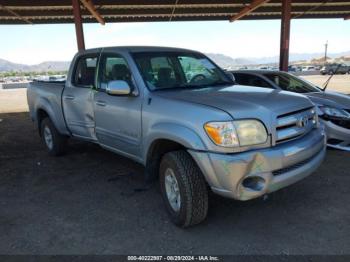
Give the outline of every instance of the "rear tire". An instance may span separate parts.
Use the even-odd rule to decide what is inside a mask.
[[[161,191],[166,208],[171,219],[176,225],[185,228],[200,223],[206,218],[208,210],[208,194],[207,185],[202,173],[196,164],[188,153],[184,151],[174,151],[164,155],[161,161],[159,170]]]
[[[67,137],[60,134],[49,118],[44,118],[41,123],[40,131],[41,137],[50,155],[54,156],[58,156],[63,154],[65,151],[66,146],[67,142]]]

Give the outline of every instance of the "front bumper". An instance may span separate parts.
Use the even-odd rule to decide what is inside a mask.
[[[189,150],[189,152],[197,163],[213,191],[223,196],[240,200],[249,200],[277,190],[299,181],[312,173],[319,167],[323,160],[325,155],[325,135],[322,128],[314,130],[300,139],[280,144],[274,147],[233,154],[222,154]]]
[[[332,121],[323,120],[322,122],[324,123],[327,137],[327,145],[330,147],[342,150],[349,151],[350,151],[350,129],[348,129],[331,122]]]

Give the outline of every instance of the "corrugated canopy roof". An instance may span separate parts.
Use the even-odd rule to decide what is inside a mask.
[[[96,9],[106,22],[125,22],[148,21],[188,21],[221,20],[228,20],[235,15],[252,2],[251,0],[117,0],[93,0]],[[23,24],[28,23],[39,24],[62,23],[74,23],[73,15],[72,0],[0,0],[0,24]],[[310,0],[292,0],[292,18],[350,18],[350,1],[346,0],[320,1]],[[273,0],[262,5],[241,19],[249,20],[262,19],[281,19],[281,1]],[[83,22],[96,22],[96,19],[91,15],[89,11],[82,6],[82,14]]]

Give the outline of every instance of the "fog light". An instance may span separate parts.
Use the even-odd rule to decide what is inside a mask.
[[[251,176],[253,177],[248,177],[243,180],[242,185],[246,188],[255,191],[261,191],[265,186],[266,182],[264,178],[256,176]]]

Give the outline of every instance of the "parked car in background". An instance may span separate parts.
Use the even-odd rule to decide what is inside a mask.
[[[302,71],[302,67],[294,65],[289,65],[288,67],[288,71],[291,72],[298,72]],[[278,70],[277,68],[276,70]]]
[[[232,71],[237,83],[241,85],[256,86],[267,88],[272,88],[278,90],[283,90],[306,95],[318,106],[318,114],[326,128],[328,146],[331,147],[343,150],[350,151],[350,96],[335,92],[325,91],[311,83],[301,78],[285,72],[277,71],[246,70],[244,71]]]
[[[288,71],[291,72],[297,72],[297,67],[292,65],[289,65],[288,67]]]
[[[259,70],[270,70],[270,67],[268,66],[261,66],[260,65]]]
[[[303,66],[302,69],[302,71],[316,71],[316,68],[313,66]]]
[[[259,197],[290,185],[306,177],[316,170],[322,162],[325,154],[325,133],[319,122],[315,107],[307,97],[284,91],[234,85],[233,79],[207,57],[199,52],[184,49],[152,47],[112,47],[81,51],[75,56],[65,82],[31,82],[27,95],[31,118],[36,122],[42,139],[51,155],[63,154],[68,137],[73,137],[98,144],[104,148],[132,159],[144,165],[147,179],[159,178],[161,191],[167,211],[175,224],[184,227],[199,223],[205,219],[208,209],[208,188],[220,195],[242,201]]]
[[[324,66],[323,66],[320,71],[321,74],[324,75],[329,74],[327,75],[340,74],[346,74],[346,73],[350,74],[350,66],[348,66],[344,64],[328,64]]]

